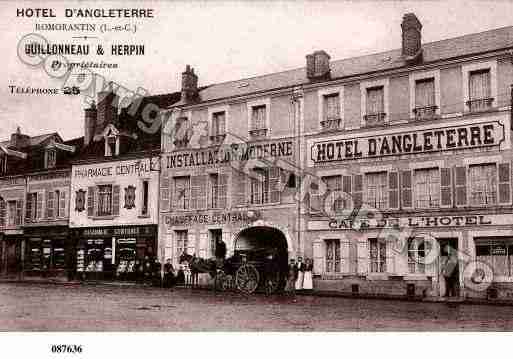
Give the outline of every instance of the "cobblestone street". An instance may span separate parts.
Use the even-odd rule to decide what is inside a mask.
[[[442,330],[446,331],[469,330],[513,330],[513,307],[458,304],[407,302],[403,301],[298,296],[296,302],[287,297],[255,295],[248,297],[235,293],[217,293],[201,290],[176,289],[172,291],[158,288],[80,285],[12,284],[0,284],[0,330],[5,331],[200,331],[333,331],[352,330],[381,331]]]

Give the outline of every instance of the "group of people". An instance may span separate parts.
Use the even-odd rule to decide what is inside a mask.
[[[295,294],[296,290],[312,290],[313,288],[312,269],[313,271],[313,261],[307,257],[304,263],[302,257],[298,257],[297,263],[295,259],[291,259],[288,268],[287,281],[285,291],[291,294]]]

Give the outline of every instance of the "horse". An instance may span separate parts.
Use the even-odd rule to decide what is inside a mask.
[[[205,259],[194,256],[183,252],[179,258],[179,265],[185,262],[189,264],[188,265],[191,272],[191,287],[198,286],[199,273],[208,273],[213,279],[216,275],[217,271],[216,262],[211,259]]]

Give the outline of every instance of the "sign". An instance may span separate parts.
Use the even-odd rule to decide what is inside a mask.
[[[130,236],[149,235],[156,234],[156,230],[155,226],[131,226],[127,227],[94,227],[83,229],[81,233],[83,237],[101,237],[124,236]]]
[[[86,168],[82,167],[74,167],[72,175],[75,178],[90,178],[120,176],[146,176],[153,170],[152,165],[148,159],[131,162],[125,162],[114,165],[100,165]]]
[[[355,220],[347,219],[334,219],[328,220],[310,221],[308,225],[308,230],[358,230],[390,228],[403,228],[407,227],[414,228],[432,228],[455,227],[474,226],[503,225],[510,224],[513,220],[509,215],[465,215],[461,216],[434,216],[412,217],[391,217],[380,219],[362,219],[356,218]]]
[[[244,143],[205,149],[202,150],[174,152],[169,154],[165,157],[165,165],[167,169],[215,165],[228,163],[232,161],[245,161],[257,159],[272,159],[280,157],[289,157],[293,155],[293,142],[290,140],[276,142],[248,144]]]
[[[315,163],[326,163],[338,161],[344,161],[365,158],[376,158],[390,156],[396,156],[408,154],[426,153],[498,146],[505,138],[504,125],[497,121],[490,121],[481,123],[422,130],[400,132],[383,135],[379,135],[357,138],[342,139],[314,142],[311,148],[311,160]]]
[[[165,224],[168,226],[199,224],[221,224],[245,222],[250,222],[256,220],[260,214],[254,211],[236,211],[234,212],[217,212],[209,214],[193,214],[175,215],[165,216]]]

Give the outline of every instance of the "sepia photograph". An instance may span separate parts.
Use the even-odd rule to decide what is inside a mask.
[[[315,340],[369,346],[355,331],[385,343],[384,332],[397,334],[397,343],[415,333],[412,350],[418,350],[424,334],[464,335],[470,333],[513,331],[513,1],[76,1],[7,1],[0,3],[1,23],[0,202],[0,343],[8,347],[26,335],[45,344],[34,357],[104,357],[94,336],[107,332],[120,335],[115,341],[132,357],[131,346],[159,348],[166,340],[180,346],[180,333],[203,334],[205,346],[194,350],[199,340],[189,336],[179,355],[215,355],[221,347],[238,357],[276,347],[292,348],[288,355],[321,355],[315,351],[301,353],[301,345],[315,346]],[[253,336],[254,332],[263,333],[269,345]],[[51,333],[78,334],[65,340]]]

